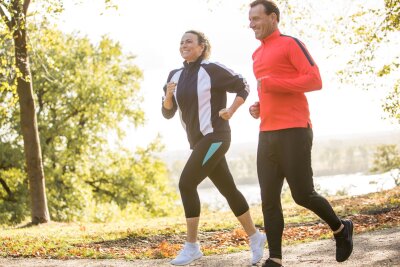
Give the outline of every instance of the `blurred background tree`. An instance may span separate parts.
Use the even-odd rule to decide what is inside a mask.
[[[155,140],[145,148],[139,148],[134,152],[123,148],[118,141],[124,136],[123,125],[128,123],[139,127],[144,124],[144,113],[141,109],[140,82],[142,78],[142,72],[134,63],[134,55],[124,54],[119,44],[104,36],[97,45],[92,44],[88,38],[62,33],[45,19],[38,26],[30,25],[29,47],[31,62],[32,84],[35,91],[36,111],[42,151],[44,171],[47,177],[47,194],[51,218],[58,221],[91,220],[90,215],[94,205],[113,205],[121,210],[126,209],[137,212],[135,216],[158,216],[168,214],[175,203],[176,195],[175,190],[170,187],[165,165],[154,155],[163,149],[159,139]],[[1,76],[6,86],[0,92],[2,118],[0,126],[1,153],[0,180],[2,187],[0,191],[0,208],[3,215],[0,222],[20,222],[28,215],[27,208],[30,204],[26,197],[27,181],[23,163],[21,129],[18,119],[20,112],[16,104],[17,96],[12,88],[16,73],[11,56],[7,53],[13,49],[11,42],[4,42],[0,59],[10,63],[2,66],[3,72],[10,75]],[[114,215],[110,214],[95,220],[107,220]],[[113,135],[116,142],[108,143]]]

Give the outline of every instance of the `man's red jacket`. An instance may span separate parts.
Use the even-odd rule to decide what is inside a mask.
[[[256,50],[253,54],[253,69],[256,79],[260,81],[258,87],[258,92],[260,104],[260,119],[261,117],[260,131],[268,131],[299,127],[302,128],[312,127],[307,99],[304,93],[311,91],[322,89],[322,83],[318,67],[305,47],[298,39],[288,36],[282,35],[278,29],[261,41],[261,45]]]

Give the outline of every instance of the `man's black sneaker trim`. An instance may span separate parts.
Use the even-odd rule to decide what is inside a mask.
[[[342,220],[342,225],[343,223],[344,227],[340,233],[334,235],[334,237],[336,241],[336,261],[341,262],[345,261],[348,259],[352,252],[353,248],[353,224],[351,220]]]
[[[264,267],[284,267],[278,263],[274,261],[269,258],[264,262],[265,263],[261,266]]]

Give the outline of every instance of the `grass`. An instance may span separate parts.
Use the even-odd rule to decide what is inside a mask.
[[[105,224],[83,223],[59,223],[55,222],[26,228],[10,228],[4,227],[0,234],[0,257],[16,257],[64,259],[90,258],[107,259],[141,259],[174,257],[184,241],[186,228],[185,221],[183,217],[143,219],[132,222],[126,222]],[[329,199],[340,217],[351,218],[355,225],[355,232],[359,233],[384,228],[400,226],[400,186],[391,190],[354,197],[338,197]],[[205,255],[236,252],[248,249],[248,240],[246,235],[231,212],[218,212],[206,211],[202,213],[199,238]],[[284,205],[284,211],[286,227],[284,233],[284,245],[314,240],[331,238],[332,234],[326,225],[312,213],[290,202]],[[262,229],[263,222],[260,206],[254,206],[251,210],[255,224]]]

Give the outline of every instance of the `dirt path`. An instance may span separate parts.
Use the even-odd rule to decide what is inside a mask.
[[[335,247],[334,240],[326,240],[291,246],[284,247],[284,267],[297,266],[319,266],[323,267],[336,266],[344,267],[351,266],[357,267],[362,266],[400,266],[400,227],[356,235],[354,241],[355,244],[353,253],[349,260],[343,263],[337,263],[334,259]],[[165,266],[170,266],[169,259],[157,260],[137,260],[133,261],[113,260],[70,260],[66,261],[58,260],[30,259],[20,259],[0,258],[0,266],[3,267],[61,267],[129,267],[138,266],[142,267]],[[249,252],[243,252],[239,253],[204,257],[189,266],[224,267],[222,266],[237,267],[250,266],[249,262],[250,258]]]

